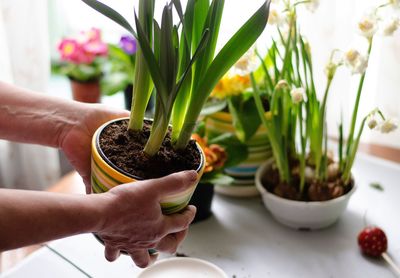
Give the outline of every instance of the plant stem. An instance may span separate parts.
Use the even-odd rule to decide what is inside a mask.
[[[364,82],[366,73],[366,71],[362,74],[358,88],[355,104],[353,110],[352,118],[351,123],[351,127],[349,133],[349,134],[346,145],[346,157],[349,156],[349,153],[353,143],[353,139],[355,128],[357,117],[359,104],[363,87]],[[368,54],[368,60],[370,55],[372,47],[372,37],[369,41]]]

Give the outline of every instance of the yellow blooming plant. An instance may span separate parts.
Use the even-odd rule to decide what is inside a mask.
[[[222,109],[231,114],[236,135],[240,141],[245,142],[253,136],[261,124],[261,122],[258,116],[254,100],[251,93],[252,87],[250,73],[255,70],[260,64],[256,55],[256,49],[252,48],[245,53],[223,77],[222,77],[214,88],[210,96],[210,102],[215,101],[217,109]],[[222,101],[223,105],[219,105]]]

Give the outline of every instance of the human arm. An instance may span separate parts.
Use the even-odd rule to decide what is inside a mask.
[[[28,90],[0,82],[0,139],[4,139],[12,141],[37,144],[59,148],[63,150],[69,160],[74,167],[83,178],[89,193],[90,175],[90,154],[91,138],[96,129],[105,122],[112,119],[130,115],[127,111],[112,109],[99,104],[89,104],[77,102],[30,91]]]
[[[163,216],[159,202],[164,196],[176,193],[193,185],[198,175],[193,171],[175,173],[160,179],[150,180],[120,185],[105,193],[86,195],[68,195],[56,193],[21,191],[4,189],[0,190],[0,251],[6,250],[72,235],[93,232],[101,236],[105,243],[106,249],[106,258],[111,261],[116,259],[120,250],[126,250],[138,266],[143,267],[147,266],[152,260],[147,252],[148,248],[155,248],[160,251],[174,252],[186,234],[188,226],[194,217],[195,207],[189,207],[181,213]]]

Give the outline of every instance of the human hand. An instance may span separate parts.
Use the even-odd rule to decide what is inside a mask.
[[[154,262],[157,256],[153,256],[149,255],[148,249],[155,249],[162,252],[174,253],[187,234],[188,228],[195,216],[196,208],[190,205],[182,212],[170,215],[163,215],[161,210],[160,201],[166,196],[172,195],[185,190],[192,186],[197,181],[197,173],[194,171],[184,171],[161,178],[120,185],[115,187],[108,192],[95,195],[101,195],[103,201],[98,204],[106,204],[101,210],[103,222],[96,232],[103,239],[105,246],[105,256],[109,261],[113,261],[117,259],[121,250],[126,251],[138,267],[145,267]]]
[[[76,109],[72,110],[74,114],[67,116],[72,119],[73,124],[69,125],[62,133],[60,140],[59,146],[63,151],[69,161],[81,176],[86,186],[86,192],[91,193],[90,179],[91,169],[91,143],[92,137],[97,128],[104,123],[110,120],[117,118],[129,116],[129,112],[127,111],[114,109],[100,104],[89,104],[76,102],[74,104]]]

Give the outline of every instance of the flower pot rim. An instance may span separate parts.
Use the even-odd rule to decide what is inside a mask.
[[[121,117],[123,118],[118,118],[108,121],[102,125],[97,129],[97,131],[95,139],[95,145],[96,149],[101,157],[110,167],[124,175],[130,178],[137,180],[137,181],[144,180],[144,178],[128,173],[125,171],[121,169],[109,160],[109,159],[104,153],[100,146],[99,142],[100,136],[105,127],[112,123],[127,120],[129,120],[129,117]],[[198,173],[200,172],[204,164],[205,164],[203,151],[199,145],[196,140],[196,147],[200,154],[200,161],[199,166],[194,170]],[[152,121],[152,119],[146,118],[145,117],[145,121]]]
[[[327,206],[331,205],[335,203],[341,202],[350,197],[355,191],[357,187],[354,182],[352,189],[345,194],[339,197],[332,199],[324,201],[302,201],[294,200],[283,198],[272,193],[265,189],[261,182],[261,176],[265,170],[274,160],[273,157],[262,164],[258,169],[255,176],[256,180],[256,186],[262,195],[265,195],[274,200],[294,206]]]

